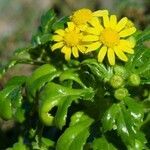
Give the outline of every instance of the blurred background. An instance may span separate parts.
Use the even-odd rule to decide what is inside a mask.
[[[39,24],[40,19],[41,15],[49,9],[54,7],[54,9],[60,17],[65,15],[69,15],[72,11],[81,8],[89,8],[93,10],[102,9],[109,9],[111,13],[118,15],[118,17],[126,16],[133,20],[138,28],[142,30],[146,28],[150,23],[150,0],[12,0],[0,0],[0,67],[6,64],[11,57],[13,52],[16,48],[26,47],[29,43],[33,34],[35,33]],[[30,74],[31,67],[25,66],[24,67],[12,69],[8,72],[2,80],[0,78],[0,89],[3,85],[12,74]]]

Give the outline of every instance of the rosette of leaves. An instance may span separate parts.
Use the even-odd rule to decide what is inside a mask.
[[[41,19],[41,24],[38,29],[37,34],[33,35],[32,43],[29,47],[16,50],[14,56],[8,65],[1,69],[1,76],[10,68],[18,64],[30,64],[34,66],[33,73],[29,76],[17,76],[12,78],[0,92],[0,117],[4,120],[13,120],[15,124],[12,130],[17,130],[14,141],[10,141],[9,144],[0,147],[0,149],[17,150],[21,149],[25,150],[32,149],[47,150],[51,149],[62,150],[92,150],[135,150],[150,149],[150,132],[149,128],[150,124],[150,60],[150,48],[146,47],[144,42],[150,40],[150,30],[140,31],[135,35],[137,45],[135,48],[135,54],[131,56],[126,64],[121,63],[116,66],[111,67],[106,64],[98,63],[96,59],[89,55],[87,57],[83,56],[78,60],[71,60],[70,62],[66,62],[63,58],[61,53],[52,53],[50,50],[50,46],[52,42],[51,37],[55,29],[64,27],[69,18],[65,17],[61,19],[57,19],[56,15],[53,10],[49,10]],[[141,80],[137,86],[131,85],[129,81],[134,73]],[[123,81],[119,88],[111,84],[115,84],[115,80],[112,82],[113,76],[117,75]],[[123,96],[118,92],[120,88],[126,90],[128,94]],[[134,84],[136,79],[137,78],[132,78]],[[5,143],[4,139],[0,139],[0,141]],[[115,96],[116,90],[119,95]]]

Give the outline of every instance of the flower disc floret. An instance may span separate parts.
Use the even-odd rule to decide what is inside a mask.
[[[92,19],[92,11],[88,9],[81,9],[79,10],[74,12],[74,13],[71,19],[72,19],[72,20],[76,25],[80,25],[85,24],[90,20]]]
[[[70,32],[66,32],[64,36],[64,41],[67,46],[75,46],[79,44],[81,37],[82,36],[81,33],[79,33],[72,31],[68,31]]]
[[[87,47],[86,53],[97,50],[98,49],[99,50],[98,57],[98,61],[101,62],[103,61],[107,53],[108,60],[110,64],[111,65],[115,65],[115,54],[120,60],[124,61],[128,61],[128,59],[125,53],[133,54],[134,52],[133,47],[134,49],[135,44],[135,40],[130,36],[136,31],[136,29],[126,17],[122,18],[117,24],[117,18],[115,15],[111,15],[110,18],[108,15],[104,15],[103,17],[102,24],[101,24],[99,19],[98,18],[94,18],[92,22],[90,22],[90,27],[87,27],[86,30],[86,36],[84,36],[83,40],[84,42],[88,42]]]
[[[69,22],[67,23],[68,27],[67,28],[63,30],[64,29],[59,29],[55,31],[55,35],[53,35],[53,41],[57,42],[56,43],[52,45],[51,50],[53,51],[57,49],[61,49],[61,52],[65,54],[65,58],[68,62],[69,61],[71,57],[71,52],[75,58],[79,57],[79,51],[83,53],[84,53],[86,49],[82,42],[83,35],[79,29],[79,28],[76,27],[73,22]]]
[[[118,33],[110,28],[107,28],[105,29],[101,32],[100,39],[101,42],[108,47],[113,47],[117,45],[118,45],[120,38]]]

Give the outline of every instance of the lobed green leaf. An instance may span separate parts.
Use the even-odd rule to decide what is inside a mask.
[[[134,99],[126,97],[123,101],[117,104],[113,104],[108,110],[104,116],[102,120],[103,128],[104,132],[111,130],[116,130],[119,135],[126,146],[134,148],[138,148],[138,146],[144,148],[145,146],[146,141],[145,136],[140,130],[141,125],[143,121],[144,115],[144,113],[143,106],[135,101]]]
[[[56,149],[57,150],[82,150],[86,141],[87,137],[88,139],[89,133],[89,128],[93,121],[94,120],[84,114],[83,112],[78,112],[74,114],[71,119],[71,124],[60,137],[57,142]],[[75,117],[78,120],[76,121],[75,122]],[[72,123],[72,119],[73,117],[73,122],[75,123]],[[81,117],[78,117],[79,116]]]
[[[92,144],[93,150],[117,150],[115,147],[104,138],[97,138],[99,139],[95,139]]]

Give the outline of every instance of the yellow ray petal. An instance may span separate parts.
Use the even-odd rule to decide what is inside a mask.
[[[102,25],[100,23],[98,18],[97,17],[93,17],[89,22],[93,27],[95,27],[98,32],[101,32],[103,29]]]
[[[98,57],[98,61],[101,62],[103,61],[107,51],[107,48],[108,47],[104,46],[99,50]]]
[[[108,15],[108,10],[100,10],[93,12],[93,16],[100,17],[105,16],[103,15]]]
[[[121,60],[126,62],[128,59],[126,55],[124,54],[122,50],[117,48],[116,46],[114,49],[115,53],[118,57],[120,60],[121,58]]]
[[[80,52],[85,53],[86,52],[86,48],[82,45],[77,45],[77,49],[78,48]]]
[[[61,50],[62,53],[65,53],[67,48],[67,46],[64,46]]]
[[[134,54],[134,50],[131,48],[126,48],[121,51],[131,54]]]
[[[70,60],[71,54],[71,48],[70,51],[69,50],[66,54],[65,52],[65,58],[68,62]]]
[[[97,49],[101,46],[102,43],[98,42],[94,42],[96,43],[89,44],[88,49],[87,47],[86,53],[93,51]]]
[[[104,23],[104,27],[107,27],[105,28],[110,27],[110,21],[108,15],[104,15],[103,17]]]
[[[87,35],[83,37],[82,41],[98,41],[99,40],[99,36],[93,35]]]
[[[136,43],[136,42],[135,38],[131,36],[132,37],[130,37],[126,40],[129,41],[131,48],[134,48]]]
[[[68,25],[68,29],[71,31],[74,30],[75,26],[73,22],[68,22],[67,25]]]
[[[65,32],[70,32],[69,28],[65,28]]]
[[[70,60],[71,54],[71,48],[66,46],[64,46],[61,50],[61,52],[65,54],[65,58],[68,62]]]
[[[131,48],[127,48],[129,49],[123,49],[123,51],[130,54],[134,54],[134,50]]]
[[[110,64],[111,65],[115,65],[115,57],[114,50],[111,48],[109,48],[107,54],[108,60]]]
[[[73,55],[75,58],[79,57],[78,48],[76,47],[72,47],[72,51]]]
[[[118,23],[116,27],[116,29],[118,32],[122,30],[126,25],[128,20],[127,17],[125,17],[121,19]]]
[[[136,31],[136,28],[134,27],[126,29],[123,30],[119,33],[120,37],[126,37],[132,34]]]
[[[122,39],[121,41],[120,39],[120,42],[118,46],[120,49],[128,48],[126,49],[130,48],[133,48],[134,44],[133,46],[133,43],[128,40],[126,40]]]
[[[78,27],[81,31],[85,31],[87,27],[87,24],[83,25],[79,25]]]
[[[54,32],[60,35],[63,36],[64,36],[65,32],[64,30],[60,29],[59,29]]]
[[[58,42],[60,43],[57,43],[53,45],[52,44],[51,50],[53,51],[59,48],[63,47],[64,43],[62,42]]]
[[[62,41],[63,39],[63,37],[59,35],[53,35],[52,39],[55,41]]]
[[[111,15],[110,18],[110,26],[112,29],[116,29],[115,28],[117,24],[117,19],[116,15]]]
[[[87,27],[85,31],[88,33],[96,35],[100,35],[100,32],[94,28],[92,27],[88,27],[88,29]]]

